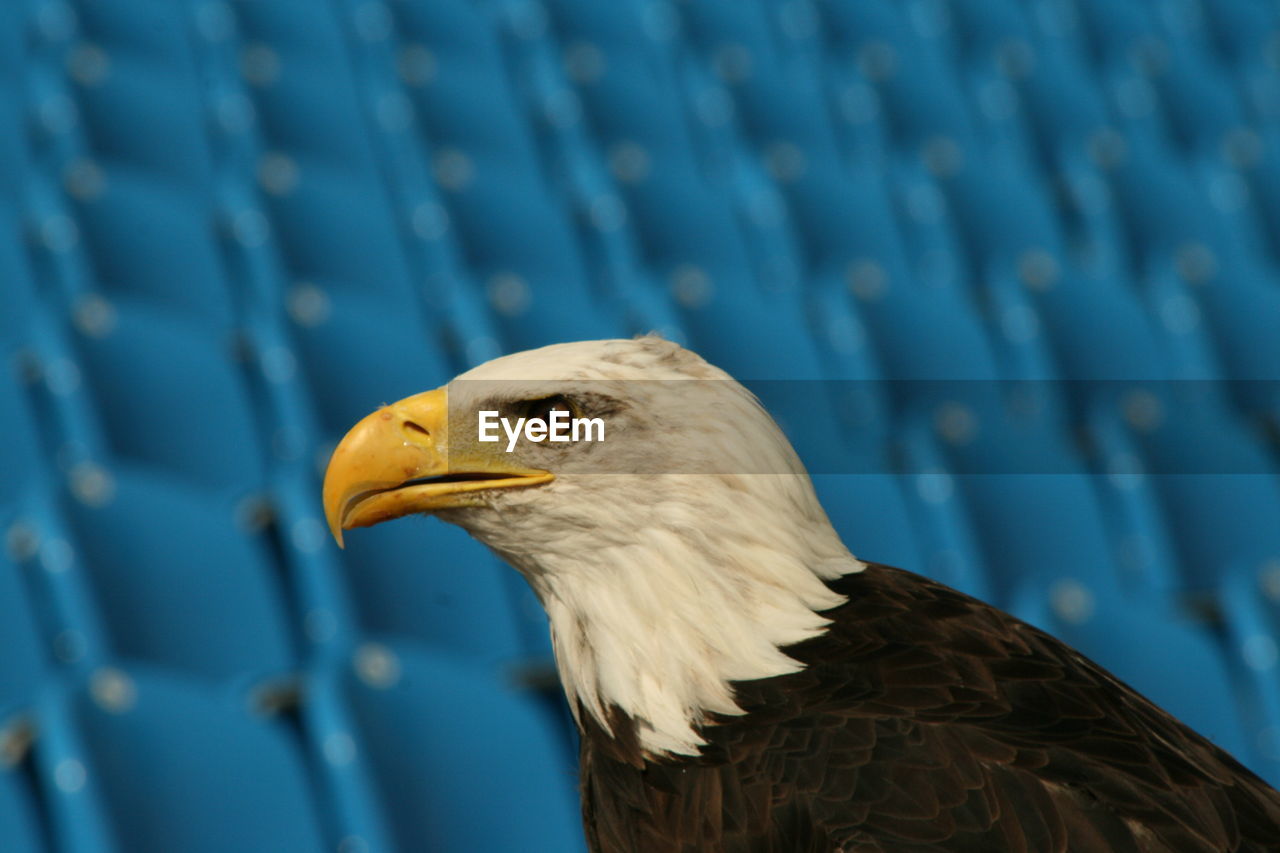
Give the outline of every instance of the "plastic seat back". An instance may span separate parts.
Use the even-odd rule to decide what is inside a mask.
[[[516,694],[498,680],[444,655],[430,653],[406,643],[392,646],[368,645],[357,650],[353,663],[325,675],[316,686],[316,705],[308,712],[313,737],[319,740],[347,825],[343,832],[365,839],[373,850],[464,850],[487,853],[526,849],[533,837],[539,850],[574,851],[583,849],[572,767],[549,715],[528,696]]]
[[[258,436],[256,420],[245,383],[231,358],[231,341],[193,326],[162,310],[134,303],[116,304],[114,322],[99,335],[81,335],[82,366],[113,450],[122,457],[183,476],[231,497],[260,488],[264,475],[265,452]]]
[[[362,627],[371,635],[411,639],[462,656],[475,658],[490,665],[516,660],[531,651],[527,644],[536,640],[524,637],[517,623],[516,596],[525,580],[462,530],[433,520],[412,519],[398,525],[385,525],[350,537],[342,556],[347,588]],[[545,641],[533,647],[540,651]]]
[[[125,469],[112,473],[112,490],[105,503],[67,500],[67,515],[81,544],[79,572],[100,612],[110,648],[95,650],[98,662],[117,657],[153,663],[227,683],[287,670],[295,664],[286,607],[275,569],[260,542],[254,540],[229,509],[171,478]]]
[[[128,672],[112,669],[96,671],[86,685],[58,692],[43,704],[40,722],[42,736],[37,755],[61,849],[72,852],[179,850],[195,853],[236,850],[320,851],[330,849],[319,828],[319,814],[302,759],[282,722],[253,714],[246,704],[200,685],[135,667]]]

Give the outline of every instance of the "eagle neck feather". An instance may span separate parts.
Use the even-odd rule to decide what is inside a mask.
[[[864,568],[843,547],[820,508],[800,518],[731,510],[708,519],[677,504],[658,509],[661,517],[630,531],[627,540],[584,551],[564,550],[525,572],[548,613],[558,668],[571,707],[583,726],[582,714],[590,715],[594,726],[613,738],[622,735],[613,729],[620,716],[636,725],[639,745],[647,757],[696,756],[705,742],[698,730],[709,714],[732,716],[744,713],[735,700],[733,683],[790,674],[803,667],[781,649],[822,634],[829,622],[821,613],[844,602],[824,581]]]

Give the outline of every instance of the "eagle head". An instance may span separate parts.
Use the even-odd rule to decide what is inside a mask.
[[[818,613],[843,601],[823,581],[859,568],[834,533],[792,446],[755,397],[727,374],[676,343],[651,337],[567,343],[509,355],[480,365],[443,386],[382,407],[359,422],[334,450],[322,494],[328,523],[341,544],[343,531],[423,512],[465,528],[527,577],[548,612],[560,673],[575,713],[585,709],[607,728],[618,711],[637,722],[641,741],[653,752],[694,752],[702,741],[694,729],[706,713],[740,714],[730,683],[794,671],[798,665],[779,649],[818,634],[828,622]],[[568,440],[550,440],[550,423],[562,424]],[[535,420],[547,429],[524,429]]]

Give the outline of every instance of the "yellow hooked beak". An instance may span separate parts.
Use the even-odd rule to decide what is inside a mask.
[[[543,484],[555,479],[550,472],[519,467],[505,460],[506,454],[498,444],[483,446],[463,440],[451,451],[449,440],[449,413],[446,387],[405,398],[370,414],[352,427],[333,452],[324,479],[323,500],[327,523],[340,548],[343,544],[343,530],[369,526],[406,515],[482,503],[478,492]]]

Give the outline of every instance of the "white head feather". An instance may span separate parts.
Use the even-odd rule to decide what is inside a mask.
[[[607,730],[611,704],[636,720],[642,747],[650,754],[696,754],[703,741],[696,728],[706,713],[739,714],[731,682],[793,673],[801,666],[779,649],[821,633],[828,621],[817,612],[843,603],[822,581],[864,568],[843,546],[816,498],[804,468],[778,427],[746,389],[693,353],[658,337],[556,345],[496,359],[459,376],[449,387],[450,411],[474,409],[495,400],[529,400],[561,393],[571,399],[585,386],[596,403],[612,403],[602,444],[528,445],[522,463],[553,471],[557,479],[543,487],[489,492],[487,506],[441,511],[442,519],[462,526],[524,573],[548,612],[560,678],[575,714],[580,706]]]

